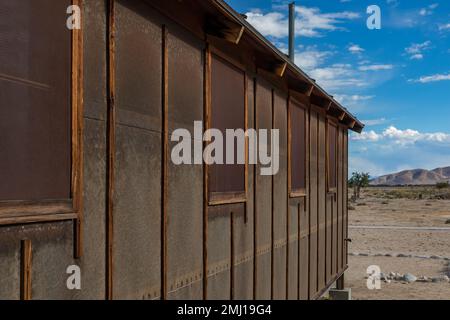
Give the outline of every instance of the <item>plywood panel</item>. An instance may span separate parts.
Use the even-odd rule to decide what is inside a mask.
[[[318,161],[318,116],[316,112],[312,111],[310,113],[310,192],[310,216],[309,214],[310,221],[309,268],[310,272],[309,279],[310,298],[317,293],[318,289],[317,285],[318,281],[317,269],[318,249],[317,244],[318,246]]]
[[[256,261],[256,292],[255,299],[271,299],[271,268],[272,226],[271,222],[272,218],[272,176],[262,176],[260,173],[260,165],[257,165],[255,190],[256,194],[255,214],[256,234],[256,250],[257,254]],[[263,84],[258,80],[256,91],[256,125],[257,129],[266,129],[270,130],[272,127],[272,92],[269,86]],[[270,140],[269,145],[268,150],[270,150]]]
[[[326,162],[326,156],[325,122],[325,118],[320,115],[318,125],[318,178],[318,222],[319,226],[318,245],[318,289],[320,290],[325,287],[326,271],[326,232]]]
[[[278,129],[280,138],[279,143],[280,148],[279,153],[279,173],[273,176],[273,230],[274,242],[273,271],[273,299],[286,299],[286,283],[287,277],[286,273],[287,245],[287,200],[288,196],[287,192],[287,97],[279,93],[275,92],[274,97],[274,129]]]

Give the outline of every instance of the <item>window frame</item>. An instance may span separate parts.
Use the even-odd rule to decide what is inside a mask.
[[[248,131],[248,77],[245,66],[244,66],[219,50],[210,44],[207,44],[205,62],[205,120],[204,118],[205,131],[211,128],[212,100],[212,60],[213,56],[227,63],[241,71],[244,77],[244,131]],[[246,203],[248,199],[248,162],[249,156],[248,154],[249,140],[247,136],[245,138],[245,156],[244,179],[244,192],[215,192],[213,193],[209,191],[210,176],[211,174],[210,168],[211,166],[205,163],[204,167],[206,178],[206,198],[208,206],[214,206],[230,204]],[[207,142],[203,144],[206,146]]]
[[[44,199],[33,201],[24,200],[4,201],[0,201],[0,225],[9,225],[70,220],[76,221],[76,229],[78,234],[80,227],[80,221],[82,214],[81,210],[82,206],[82,190],[81,192],[83,167],[82,162],[83,134],[83,41],[82,29],[74,29],[70,31],[71,35],[71,100],[70,106],[71,110],[71,119],[70,123],[71,131],[71,186],[70,184],[71,195],[69,199],[51,200]],[[72,0],[72,5],[76,5],[80,7],[81,11],[81,22],[83,22],[82,11],[82,0]]]
[[[307,197],[308,193],[307,192],[308,172],[309,152],[310,152],[309,147],[310,142],[309,139],[309,108],[303,103],[291,96],[289,96],[288,99],[288,193],[290,198]],[[302,108],[305,112],[305,129],[304,127],[305,135],[305,150],[304,155],[305,159],[304,164],[305,165],[304,169],[305,173],[304,177],[305,181],[305,188],[297,189],[293,189],[292,184],[292,129],[292,117],[291,112],[294,107]]]
[[[337,194],[337,187],[339,183],[338,180],[338,160],[339,162],[338,155],[338,132],[339,124],[332,118],[327,116],[326,133],[326,176],[327,194]],[[331,180],[330,177],[330,148],[329,127],[332,126],[335,128],[336,135],[335,133],[335,158],[334,156],[335,161],[334,165],[335,169],[335,181],[336,183],[334,187],[330,185]]]

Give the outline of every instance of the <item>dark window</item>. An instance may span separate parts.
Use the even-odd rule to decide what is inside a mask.
[[[66,28],[66,11],[72,0],[22,0],[18,1],[0,0],[0,176],[0,201],[25,200],[32,201],[69,199],[71,195],[71,31]]]
[[[246,97],[245,86],[245,76],[244,72],[220,58],[213,55],[211,63],[211,116],[210,127],[220,130],[224,138],[223,155],[224,164],[214,164],[209,166],[209,190],[213,199],[223,198],[228,199],[245,196],[245,164],[237,164],[238,156],[238,152],[245,152],[245,150],[238,150],[238,143],[236,138],[234,145],[234,164],[226,164],[226,129],[240,129],[245,130],[245,101]]]
[[[328,135],[327,139],[328,145],[327,160],[327,167],[328,187],[329,191],[334,191],[337,186],[337,175],[336,177],[337,169],[337,129],[336,125],[331,122],[328,122]]]
[[[299,105],[291,101],[290,112],[290,142],[291,154],[290,158],[291,170],[291,193],[302,194],[306,194],[306,158],[307,152],[306,145],[306,110]]]

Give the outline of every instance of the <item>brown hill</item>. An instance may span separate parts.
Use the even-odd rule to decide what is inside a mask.
[[[385,175],[372,180],[369,184],[374,185],[433,185],[439,182],[448,181],[450,180],[450,167],[443,168],[439,168],[432,170],[419,169],[411,170],[407,170],[396,173]]]

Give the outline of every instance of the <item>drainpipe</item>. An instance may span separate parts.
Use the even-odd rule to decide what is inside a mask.
[[[295,60],[295,2],[293,2],[289,4],[289,58],[294,64]]]

